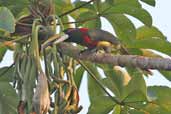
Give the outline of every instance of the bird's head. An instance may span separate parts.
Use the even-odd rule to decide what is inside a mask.
[[[64,29],[64,33],[68,35],[69,36],[68,39],[65,40],[65,42],[69,42],[80,43],[82,42],[84,35],[86,35],[88,30],[87,28],[69,28],[65,30]]]
[[[63,42],[73,42],[79,44],[83,42],[83,39],[84,37],[87,33],[88,29],[86,28],[69,28],[63,31],[64,33],[64,34],[54,40],[47,43],[47,46],[44,47],[46,47],[50,44],[57,44]]]

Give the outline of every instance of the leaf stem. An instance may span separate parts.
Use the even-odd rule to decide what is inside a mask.
[[[90,1],[83,4],[77,7],[75,7],[75,8],[63,13],[64,14],[59,15],[59,17],[63,17],[64,16],[77,10],[81,8],[82,7],[87,6],[85,5],[89,4],[95,0],[90,0]]]
[[[83,20],[70,22],[64,22],[63,25],[67,24],[71,24],[82,23],[93,20],[96,20],[97,18],[97,16],[89,18]],[[57,23],[57,25],[60,25],[60,23]]]
[[[112,100],[118,104],[120,104],[120,102],[116,99],[107,91],[103,85],[102,83],[101,85],[101,83],[96,77],[89,69],[82,61],[78,60],[77,60],[80,65],[85,69],[96,82],[104,91]]]
[[[37,25],[37,24],[40,20],[41,19],[37,19],[33,22],[32,33],[32,39],[31,44],[30,53],[34,55],[37,63],[38,70],[41,72],[42,72],[41,64],[40,61],[39,48],[38,35],[39,29],[45,27],[41,25]]]

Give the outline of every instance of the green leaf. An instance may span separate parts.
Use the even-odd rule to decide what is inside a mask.
[[[7,50],[7,47],[4,46],[4,44],[0,43],[0,48],[1,46],[0,51],[0,63],[2,61],[5,54]]]
[[[123,107],[121,107],[121,113],[119,114],[130,114],[128,113],[129,107],[125,106]]]
[[[70,15],[74,18],[77,19],[81,13],[88,12],[89,11],[94,13],[95,11],[95,9],[93,5],[92,4],[88,4],[83,7],[79,8],[80,9],[76,11],[71,13]],[[74,2],[75,9],[77,7],[78,7],[83,4],[87,2],[84,1],[78,1]]]
[[[171,71],[162,71],[164,70],[160,71],[160,72],[167,80],[171,81]]]
[[[2,67],[4,68],[0,68],[0,82],[3,81],[12,82],[13,81],[14,67]]]
[[[124,96],[123,95],[124,102],[130,102],[141,101],[145,101],[147,98],[147,89],[145,81],[143,77],[142,73],[141,73],[136,69],[131,68],[127,68],[127,70],[131,77],[131,79],[127,86],[125,87]]]
[[[139,39],[152,38],[161,39],[165,40],[166,39],[162,32],[157,28],[153,26],[151,27],[145,26],[143,26],[137,29],[137,31],[136,38]]]
[[[88,74],[88,92],[90,100],[91,103],[95,97],[99,96],[104,94],[104,91],[102,89],[97,83],[94,79],[95,78],[91,78],[93,77],[88,73],[87,76]],[[84,63],[86,66],[90,71],[91,72],[95,75],[98,80],[102,79],[101,78],[101,76],[97,69],[97,67],[93,64],[88,63]]]
[[[65,23],[69,22],[69,18],[66,16],[65,16],[61,18],[61,22],[64,23]],[[70,28],[70,24],[63,24],[64,26],[63,30],[64,29]],[[60,27],[61,27],[61,26],[60,25]]]
[[[143,2],[149,5],[153,6],[157,5],[156,4],[155,0],[140,0]]]
[[[106,15],[105,18],[107,18],[112,25],[118,37],[123,41],[127,42],[127,40],[131,40],[135,38],[136,36],[136,31],[134,26],[130,20],[125,16],[121,14],[109,14],[111,15]]]
[[[150,14],[144,9],[131,6],[127,5],[116,5],[116,6],[111,8],[105,12],[105,15],[109,15],[114,13],[115,14],[127,14],[132,16],[138,19],[143,23],[148,26],[151,26],[152,24],[152,18]]]
[[[85,71],[83,67],[80,66],[80,67],[76,69],[76,72],[74,76],[74,80],[76,85],[79,90],[81,82],[82,81],[83,75]]]
[[[19,100],[17,96],[16,92],[8,82],[0,82],[0,113],[3,114],[17,114],[17,107]]]
[[[148,87],[148,99],[150,100],[146,101],[142,101],[131,103],[126,104],[133,109],[129,110],[131,109],[126,110],[131,114],[135,114],[133,113],[138,114],[170,114],[171,112],[171,100],[170,102],[171,96],[170,97],[171,92],[171,88],[162,86],[151,86],[153,87]],[[140,110],[135,110],[137,109],[142,109]]]
[[[112,111],[113,108],[115,104],[109,97],[105,96],[98,96],[94,98],[93,102],[90,106],[87,114],[107,114],[111,111]]]
[[[95,7],[91,4],[88,4],[83,7],[79,9],[85,8],[92,11],[95,11]],[[88,3],[84,1],[77,1],[75,2],[74,3],[75,7],[79,7],[83,4]]]
[[[151,86],[153,87],[148,87],[148,95],[153,95],[152,98],[154,99],[151,99],[155,104],[161,107],[171,113],[171,99],[170,101],[171,97],[170,94],[171,96],[171,88],[162,86]]]
[[[0,7],[0,29],[2,29],[11,33],[14,32],[15,28],[15,20],[13,15],[10,11],[10,10],[5,7]]]
[[[10,8],[10,10],[13,14],[15,17],[24,10],[27,10],[28,12],[28,7],[27,9],[29,2],[28,0],[16,0],[18,1],[14,0],[0,0],[0,6],[4,6],[8,8],[9,10]]]
[[[171,43],[165,40],[153,38],[148,38],[144,39],[139,39],[131,41],[128,41],[126,45],[127,45],[128,48],[140,48],[149,49],[153,49],[167,54],[170,55],[171,51]]]
[[[106,0],[105,2],[109,4],[113,4],[114,2],[114,0]]]
[[[135,55],[143,55],[142,51],[140,49],[134,48],[129,48],[127,49],[130,54]]]
[[[142,112],[134,109],[132,110],[127,111],[131,114],[146,114],[147,113],[148,114],[148,112],[143,112],[142,110]],[[150,112],[150,114],[151,114],[151,113]]]
[[[113,83],[114,86],[113,87],[111,90],[113,89],[113,93],[114,93],[116,97],[120,98],[121,97],[124,90],[124,76],[119,72],[115,72],[112,65],[103,65],[102,68],[105,74],[109,81],[110,79],[112,84]],[[111,87],[107,85],[106,85],[110,90]]]
[[[101,81],[104,85],[105,86],[113,92],[116,97],[119,97],[120,95],[120,94],[119,90],[117,86],[114,82],[115,81],[112,81],[109,77],[107,78],[102,79],[102,81]]]
[[[94,28],[92,29],[97,28],[101,28],[101,22],[100,17],[96,16],[98,15],[93,12],[84,12],[83,14],[82,12],[76,20],[81,23],[76,24],[78,25],[76,26],[80,26],[88,28]]]
[[[160,30],[159,31],[156,27],[152,26],[152,27],[143,26],[137,29],[137,33],[136,40],[131,41],[127,41],[127,47],[132,48],[137,48],[152,49],[162,52],[166,53],[166,54],[170,55],[171,49],[171,43],[167,41],[165,37]],[[152,44],[154,45],[151,45]]]
[[[125,4],[125,5],[137,7],[141,7],[141,5],[138,0],[113,0],[116,5],[120,5]]]
[[[120,105],[116,105],[113,110],[113,113],[111,114],[120,114],[121,110],[121,106]]]
[[[55,0],[55,10],[56,12],[55,13],[59,16],[68,11],[72,9],[73,9],[73,5],[72,5],[70,0]]]
[[[128,0],[107,0],[104,2],[103,2],[99,0],[97,1],[95,1],[95,6],[98,12],[102,15],[106,12],[111,8],[116,6],[117,5],[126,5],[136,7],[141,8],[141,4],[136,0],[130,0],[132,1]]]

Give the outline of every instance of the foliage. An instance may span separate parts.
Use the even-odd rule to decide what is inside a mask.
[[[40,48],[43,43],[56,35],[56,29],[62,33],[62,30],[69,27],[73,24],[77,27],[84,27],[101,29],[102,17],[109,21],[113,28],[117,36],[126,48],[133,54],[141,55],[151,57],[162,57],[152,51],[148,51],[145,49],[150,49],[164,53],[169,55],[171,51],[171,45],[159,29],[152,24],[152,18],[149,12],[142,7],[142,2],[155,7],[155,0],[107,0],[103,1],[99,0],[92,0],[88,2],[77,0],[73,3],[69,0],[18,0],[14,2],[13,0],[0,0],[0,61],[2,61],[5,53],[9,49],[14,52],[14,62],[11,66],[0,68],[0,113],[4,114],[16,114],[19,101],[28,104],[23,107],[19,105],[19,113],[24,112],[27,114],[36,110],[40,111],[44,111],[47,109],[41,110],[36,107],[32,106],[35,102],[32,98],[36,98],[35,94],[46,94],[42,92],[38,93],[34,92],[37,80],[39,85],[41,85],[41,81],[37,78],[42,72],[42,65],[39,61],[43,61],[45,68],[45,74],[41,74],[46,76],[49,86],[49,88],[43,86],[37,89],[43,90],[44,89],[48,90],[54,102],[51,101],[52,110],[48,112],[51,114],[74,114],[79,113],[82,107],[78,105],[79,99],[78,90],[81,84],[83,76],[88,75],[88,92],[91,104],[88,111],[88,114],[107,114],[110,112],[113,114],[171,114],[171,104],[170,99],[171,89],[167,87],[157,87],[159,86],[148,87],[145,82],[143,77],[144,75],[148,76],[148,73],[137,68],[128,68],[114,67],[110,65],[98,64],[75,60],[66,55],[62,55],[58,46],[54,45],[44,50]],[[137,19],[142,22],[143,26],[136,28],[133,23],[127,15],[129,15]],[[169,71],[160,71],[166,79],[171,80]],[[69,17],[73,18],[74,22],[73,23]],[[56,25],[59,25],[61,29],[57,28]],[[41,102],[43,98],[36,102]],[[102,71],[106,76],[102,75]],[[121,54],[118,51],[117,54]]]

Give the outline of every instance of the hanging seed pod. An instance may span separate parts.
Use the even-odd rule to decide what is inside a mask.
[[[37,114],[46,114],[48,111],[50,107],[50,97],[49,93],[47,80],[46,75],[42,72],[40,72],[38,76],[38,82],[36,88],[36,90],[33,97],[33,112],[35,112]]]
[[[72,90],[70,98],[71,100],[70,104],[67,108],[66,106],[66,111],[69,112],[74,113],[75,114],[80,112],[82,108],[82,106],[79,106],[79,96],[77,88],[74,86],[72,86]]]

